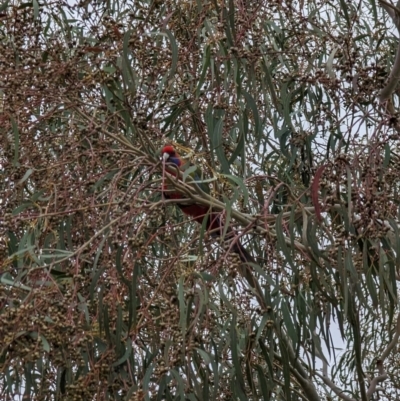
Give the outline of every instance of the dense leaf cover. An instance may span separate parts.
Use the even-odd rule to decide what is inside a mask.
[[[343,400],[394,400],[400,397],[398,341],[400,330],[397,283],[400,278],[399,184],[400,168],[398,105],[396,65],[398,8],[385,1],[249,0],[137,0],[83,1],[10,1],[0,5],[0,398],[6,400]],[[189,199],[217,209],[257,262],[246,266],[263,291],[260,298],[238,272],[243,268],[239,256],[229,251],[232,242],[216,239],[180,212],[174,199],[163,199],[161,188],[166,179]],[[166,143],[174,144],[186,162],[201,165],[211,196],[199,191],[184,171],[179,182],[161,162],[159,150]]]

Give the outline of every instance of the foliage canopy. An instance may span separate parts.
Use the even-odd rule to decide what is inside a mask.
[[[397,283],[400,278],[399,181],[398,61],[396,30],[400,10],[386,1],[316,1],[185,0],[83,1],[69,5],[62,1],[7,1],[0,6],[0,118],[1,122],[0,181],[0,384],[2,399],[67,400],[320,400],[324,399],[367,400],[379,394],[381,400],[399,399],[399,358],[395,351],[400,333]],[[165,174],[158,151],[166,143],[173,143],[187,161],[201,165],[214,200],[205,197],[202,202],[215,205],[257,261],[250,269],[264,293],[261,302],[238,272],[238,258],[160,195]],[[188,199],[196,195],[194,186],[186,183]]]

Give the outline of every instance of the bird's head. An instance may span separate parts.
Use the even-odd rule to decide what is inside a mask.
[[[179,167],[181,166],[182,162],[178,153],[177,153],[172,145],[165,145],[162,150],[161,153],[163,160],[166,162],[172,163]]]

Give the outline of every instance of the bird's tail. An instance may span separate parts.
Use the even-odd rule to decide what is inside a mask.
[[[255,278],[253,274],[253,270],[249,263],[258,264],[253,257],[241,243],[239,238],[235,238],[235,234],[234,230],[229,226],[225,238],[225,239],[234,241],[231,249],[234,253],[238,255],[242,263],[239,269],[242,276],[254,290],[257,297],[260,303],[260,305],[264,305],[265,303],[262,290],[258,282]],[[207,228],[211,233],[212,236],[216,237],[220,237],[222,234],[224,226],[220,218],[218,213],[210,213],[208,219]]]
[[[230,227],[228,227],[224,240],[233,241],[234,242],[231,248],[233,252],[237,254],[240,258],[240,260],[244,263],[248,262],[253,263],[257,263],[254,259],[246,249],[240,242],[239,238],[235,238],[236,236],[234,230]],[[220,218],[219,213],[212,212],[208,217],[207,225],[207,229],[213,237],[220,237],[222,234],[224,229],[224,225]]]
[[[242,244],[241,244],[238,239],[233,246],[232,249],[234,253],[238,254],[238,255],[243,263],[248,263],[248,262],[252,263],[256,263],[255,259],[252,256]]]

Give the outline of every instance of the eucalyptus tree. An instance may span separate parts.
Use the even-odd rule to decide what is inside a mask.
[[[325,400],[399,399],[399,361],[397,351],[400,332],[397,283],[400,279],[399,188],[400,166],[398,104],[400,6],[382,0],[338,1],[166,0],[52,2],[23,2],[8,0],[0,6],[1,217],[0,222],[0,389],[3,399],[62,400]],[[166,182],[185,196],[187,205],[196,202],[213,208],[234,235],[216,237],[181,213],[174,199],[164,199],[161,192]],[[162,163],[159,151],[167,143],[173,145],[187,163],[181,174]],[[201,165],[210,194],[203,193],[190,177],[194,165]],[[238,239],[255,259],[243,267],[239,256],[229,250]]]

